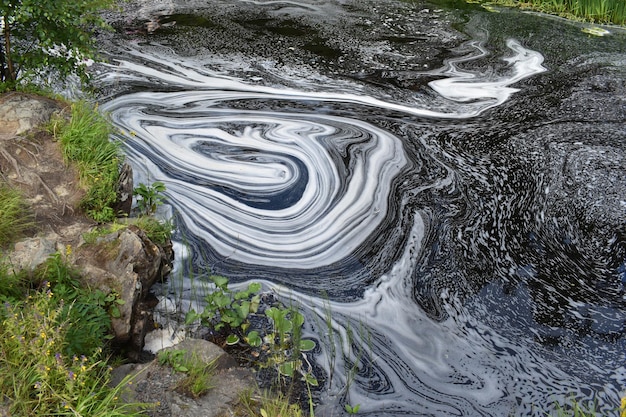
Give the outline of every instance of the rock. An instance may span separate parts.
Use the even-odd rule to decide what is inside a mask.
[[[58,251],[58,236],[53,233],[45,236],[25,239],[16,243],[14,251],[9,254],[10,263],[15,270],[33,270],[38,266],[46,261],[50,256]]]
[[[137,359],[142,351],[146,332],[152,328],[152,296],[149,291],[152,285],[158,280],[163,278],[171,269],[172,253],[155,244],[136,226],[131,225],[126,229],[102,237],[94,244],[86,244],[77,249],[75,264],[80,267],[90,285],[108,293],[115,292],[121,301],[119,306],[120,317],[112,319],[114,338],[114,345],[122,347],[130,358]]]
[[[116,204],[113,208],[118,217],[129,216],[132,208],[133,190],[134,188],[132,167],[126,161],[122,166],[118,181],[117,200]]]
[[[183,350],[188,358],[193,355],[205,363],[215,362],[213,381],[214,387],[206,394],[197,398],[188,397],[176,391],[176,383],[186,375],[175,371],[168,365],[160,366],[157,359],[147,364],[129,364],[116,368],[113,372],[112,384],[118,384],[126,375],[133,375],[134,378],[127,394],[127,400],[154,404],[154,408],[148,409],[148,414],[153,417],[183,416],[188,417],[213,417],[227,415],[234,415],[234,408],[239,401],[242,394],[256,389],[257,386],[252,372],[247,368],[239,367],[233,358],[216,345],[204,340],[196,339],[186,339],[182,342],[165,350]]]
[[[52,114],[61,108],[55,101],[39,97],[33,97],[27,94],[14,92],[3,96],[0,102],[0,136],[5,135],[11,136],[15,135],[19,135],[28,131],[49,121]]]

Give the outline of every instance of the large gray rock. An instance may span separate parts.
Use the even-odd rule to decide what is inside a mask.
[[[55,101],[37,96],[31,96],[26,94],[14,92],[9,94],[4,95],[0,101],[0,136],[5,135],[9,136],[22,134],[49,121],[52,114],[61,108]]]
[[[17,270],[33,270],[38,266],[44,263],[50,256],[58,251],[63,251],[58,242],[59,236],[53,233],[43,236],[35,237],[22,240],[16,243],[13,251],[9,253],[10,264]]]
[[[149,290],[156,281],[163,278],[171,269],[172,252],[155,244],[136,226],[131,225],[126,229],[99,238],[96,243],[83,245],[77,250],[75,262],[81,269],[91,286],[101,289],[107,293],[114,292],[122,302],[119,306],[120,315],[112,320],[115,345],[125,348],[130,358],[137,358],[142,351],[145,334],[152,326],[152,316]]]
[[[118,368],[113,372],[112,384],[116,384],[128,375],[133,375],[132,384],[128,386],[127,397],[129,401],[145,402],[154,406],[147,413],[153,417],[213,417],[229,415],[234,415],[234,408],[239,401],[242,394],[253,390],[257,387],[253,374],[249,369],[238,366],[232,357],[216,345],[204,340],[196,339],[186,339],[179,344],[163,350],[183,350],[188,357],[194,355],[203,362],[208,363],[215,361],[215,368],[213,376],[213,387],[206,394],[196,398],[189,397],[177,391],[176,386],[177,382],[184,378],[185,374],[177,372],[167,365],[161,366],[156,359],[146,364],[129,364]]]

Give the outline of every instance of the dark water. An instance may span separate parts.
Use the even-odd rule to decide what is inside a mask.
[[[239,282],[256,279],[288,301],[298,302],[307,316],[306,332],[321,346],[314,358],[323,386],[316,415],[341,415],[344,404],[361,404],[362,415],[501,416],[541,415],[573,399],[596,402],[601,415],[615,415],[626,383],[625,352],[626,200],[626,35],[617,29],[602,37],[587,35],[580,24],[503,10],[498,13],[457,3],[383,2],[177,2],[130,3],[124,15],[111,17],[118,31],[102,41],[111,59],[98,73],[103,105],[118,126],[138,182],[163,181],[178,230],[179,276],[172,280],[169,296],[184,309],[194,305],[204,288],[201,275],[191,280],[185,270],[210,270]]]

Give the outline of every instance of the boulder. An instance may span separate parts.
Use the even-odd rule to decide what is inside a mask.
[[[0,136],[5,135],[19,135],[28,131],[49,121],[52,114],[60,110],[60,106],[56,101],[37,96],[33,96],[22,93],[14,92],[9,94],[4,95],[0,101]]]
[[[132,225],[125,229],[102,237],[92,244],[84,244],[77,249],[74,262],[82,271],[86,281],[93,287],[101,289],[107,293],[114,292],[120,300],[119,317],[112,319],[114,337],[113,344],[125,350],[130,359],[137,359],[142,351],[146,332],[152,328],[152,308],[155,300],[149,290],[156,281],[164,278],[171,271],[172,251],[155,244],[136,226]]]
[[[48,235],[24,239],[16,243],[13,251],[9,253],[8,257],[11,264],[15,270],[33,270],[38,266],[43,263],[53,254],[59,251],[64,251],[59,246],[58,239],[58,235],[52,233]]]
[[[183,416],[188,417],[213,417],[229,415],[235,415],[234,409],[243,394],[255,390],[257,386],[252,371],[247,368],[240,367],[232,357],[215,344],[201,339],[186,339],[180,343],[163,350],[182,350],[188,358],[193,356],[206,363],[214,361],[213,388],[203,395],[197,398],[191,398],[177,391],[176,384],[186,375],[173,369],[168,365],[159,365],[158,358],[146,364],[127,364],[113,370],[112,385],[118,384],[126,375],[132,375],[133,379],[126,393],[128,401],[142,402],[154,405],[148,411],[148,415],[155,417]]]

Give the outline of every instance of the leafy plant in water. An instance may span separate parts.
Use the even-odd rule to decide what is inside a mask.
[[[167,190],[163,182],[157,181],[149,186],[141,182],[134,190],[134,194],[137,198],[137,206],[141,214],[149,215],[153,214],[156,210],[164,201],[164,197],[161,193]]]
[[[185,319],[186,324],[190,324],[199,319],[202,324],[212,328],[217,331],[224,331],[228,333],[227,344],[237,344],[242,338],[245,340],[245,335],[250,326],[248,318],[250,314],[256,313],[259,307],[260,301],[260,297],[258,294],[262,286],[258,283],[250,283],[245,291],[233,291],[228,288],[228,279],[221,276],[211,276],[210,278],[217,288],[205,297],[206,306],[201,313],[197,313],[193,309],[188,312]],[[251,340],[255,340],[253,334]]]
[[[301,329],[304,323],[304,316],[292,307],[287,308],[281,307],[272,307],[265,310],[265,315],[272,321],[273,327],[273,332],[267,335],[264,339],[268,345],[270,354],[268,359],[268,363],[276,367],[280,374],[292,378],[298,373],[302,374],[303,379],[308,385],[317,386],[318,382],[313,375],[310,368],[305,371],[301,357],[301,353],[314,349],[316,345],[312,340],[301,338]]]

